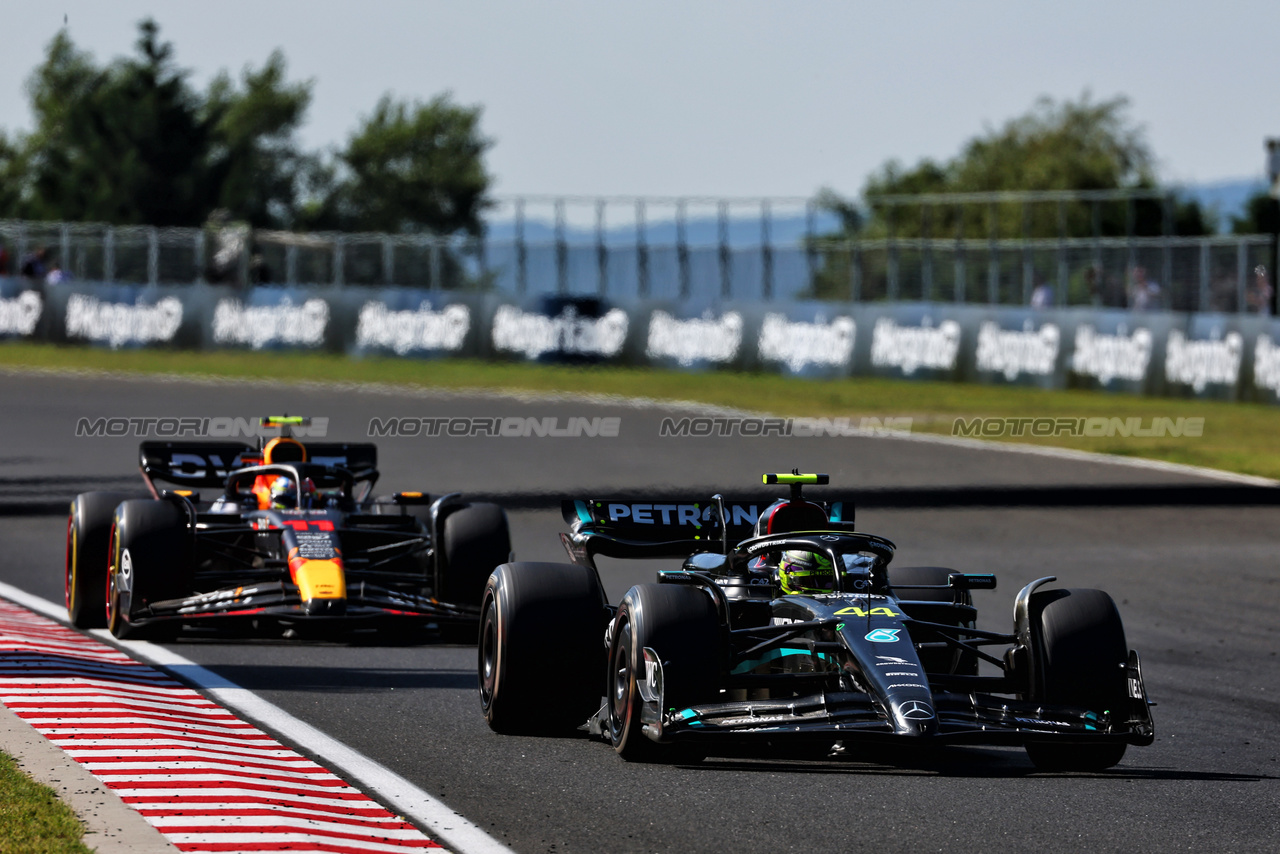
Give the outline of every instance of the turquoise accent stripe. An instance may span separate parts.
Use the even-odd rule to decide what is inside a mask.
[[[731,676],[749,672],[764,663],[787,656],[798,655],[812,655],[807,649],[781,648],[767,651],[762,657],[742,662],[731,671]],[[828,657],[826,653],[818,652],[817,657],[824,660]]]
[[[580,521],[584,523],[589,524],[593,522],[592,516],[586,505],[586,502],[581,500],[575,500],[575,507]]]
[[[835,523],[842,522],[843,502],[834,502],[831,506],[831,510],[829,516],[829,521]]]

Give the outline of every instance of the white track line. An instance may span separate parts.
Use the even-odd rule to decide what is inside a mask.
[[[323,762],[343,772],[364,791],[395,807],[402,815],[426,828],[440,842],[459,854],[512,854],[510,850],[471,822],[403,777],[242,687],[164,647],[143,641],[119,641],[104,630],[93,630],[92,635],[119,647],[130,655],[155,665],[212,697],[221,704],[278,733],[286,733],[289,740],[301,746]],[[0,581],[0,595],[35,612],[65,624],[66,608]]]

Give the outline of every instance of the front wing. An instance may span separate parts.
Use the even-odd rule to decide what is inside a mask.
[[[290,582],[274,581],[238,586],[182,598],[158,601],[130,615],[130,622],[141,624],[156,621],[198,621],[243,618],[306,622],[414,620],[424,622],[452,623],[475,622],[479,617],[478,606],[445,603],[431,597],[393,590],[362,582],[354,584],[347,589],[345,608],[341,613],[307,614],[298,588]]]

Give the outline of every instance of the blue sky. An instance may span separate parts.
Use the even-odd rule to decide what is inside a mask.
[[[132,50],[138,19],[153,14],[200,86],[218,70],[261,64],[274,47],[284,49],[292,79],[315,79],[314,99],[303,137],[309,147],[339,143],[384,92],[425,99],[448,89],[459,102],[484,106],[483,130],[496,141],[488,159],[498,193],[805,196],[824,186],[856,195],[869,173],[888,159],[950,158],[968,138],[1027,110],[1038,96],[1129,96],[1132,118],[1144,127],[1166,182],[1197,183],[1262,175],[1264,136],[1280,133],[1280,3],[1123,0],[915,2],[643,2],[427,2],[221,2],[214,4],[65,0],[60,3],[6,3],[0,59],[0,125],[10,130],[30,125],[23,83],[66,16],[74,40],[102,61]]]

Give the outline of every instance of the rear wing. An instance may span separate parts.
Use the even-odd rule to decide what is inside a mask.
[[[143,442],[140,447],[140,467],[147,482],[156,479],[188,488],[222,488],[229,472],[256,463],[260,457],[256,447],[243,443],[188,441],[175,442]]]
[[[721,499],[728,532],[722,534],[720,502],[716,499],[666,498],[649,496],[642,498],[579,499],[562,501],[562,515],[572,532],[562,535],[562,541],[575,562],[589,562],[592,555],[626,558],[684,557],[699,551],[717,551],[754,536],[756,524],[761,514],[777,500],[776,496],[741,499]],[[844,520],[844,502],[822,503],[833,530],[843,529],[850,524]]]
[[[191,441],[172,442],[143,442],[140,447],[140,467],[148,485],[154,479],[188,488],[222,488],[232,471],[261,463],[261,450],[247,443]],[[307,443],[308,459],[315,464],[348,469],[358,480],[376,477],[377,447],[370,443],[316,443]]]

